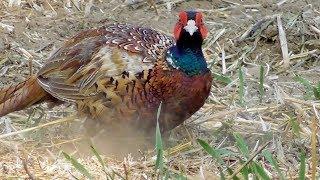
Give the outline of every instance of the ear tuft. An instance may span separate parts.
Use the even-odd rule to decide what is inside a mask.
[[[179,14],[179,22],[183,24],[183,25],[187,25],[186,24],[188,20],[188,17],[187,12],[183,11],[182,10]]]
[[[196,15],[196,23],[200,30],[201,35],[204,40],[207,36],[208,34],[208,31],[205,25],[204,24],[203,20],[203,16],[201,12],[197,12]]]
[[[188,17],[186,12],[185,11],[181,11],[179,14],[179,19],[175,26],[174,31],[174,37],[177,41],[179,38],[180,34],[183,27],[184,26],[187,24]]]

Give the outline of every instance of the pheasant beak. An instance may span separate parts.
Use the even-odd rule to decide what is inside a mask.
[[[191,37],[198,29],[197,25],[196,27],[196,22],[193,20],[188,20],[187,23],[186,27],[185,25],[184,28],[190,35]]]

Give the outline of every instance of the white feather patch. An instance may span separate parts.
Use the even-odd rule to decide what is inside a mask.
[[[190,32],[188,33],[192,36],[194,33],[195,32],[199,29],[198,28],[195,24],[196,24],[194,20],[188,20],[187,25],[183,28],[188,32]]]
[[[145,69],[149,69],[153,67],[153,64],[144,62],[142,57],[143,56],[130,53],[130,54],[124,51],[119,50],[119,49],[107,47],[102,47],[99,51],[94,58],[100,59],[101,62],[102,60],[102,66],[100,67],[100,71],[105,72],[104,75],[110,77],[119,75],[124,71],[126,71],[133,74],[140,72]]]

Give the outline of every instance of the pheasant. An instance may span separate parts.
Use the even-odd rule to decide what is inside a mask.
[[[14,111],[18,111],[36,104],[49,101],[58,102],[70,102],[75,104],[79,113],[109,125],[123,122],[142,129],[151,129],[156,126],[158,106],[162,103],[160,116],[158,120],[162,131],[168,131],[179,125],[202,107],[210,92],[212,81],[212,76],[202,52],[202,44],[208,32],[203,20],[202,12],[193,11],[181,11],[179,15],[179,19],[174,28],[173,38],[149,28],[140,27],[128,24],[115,23],[98,28],[83,31],[68,40],[50,56],[45,64],[36,75],[30,77],[25,81],[0,90],[0,117]]]

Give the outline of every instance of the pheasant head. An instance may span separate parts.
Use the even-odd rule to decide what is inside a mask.
[[[202,41],[207,36],[208,32],[208,31],[203,21],[203,16],[201,12],[191,11],[183,11],[179,13],[179,19],[175,26],[174,31],[174,36],[177,41],[185,39],[191,39],[198,40]]]
[[[206,62],[202,52],[202,44],[208,33],[208,31],[205,25],[203,20],[203,16],[201,12],[193,11],[183,11],[179,13],[179,19],[175,26],[174,31],[174,36],[177,43],[169,49],[167,53],[167,60],[171,66],[177,69],[181,70],[185,73],[190,76],[199,75],[208,71]]]

